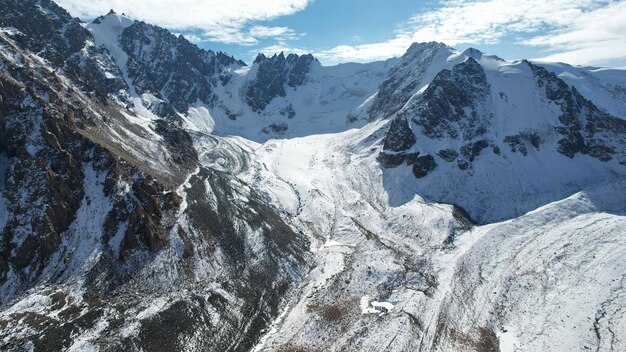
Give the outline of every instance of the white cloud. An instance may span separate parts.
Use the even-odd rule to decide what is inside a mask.
[[[401,55],[412,42],[439,41],[450,45],[467,44],[496,44],[515,35],[526,39],[518,39],[516,44],[539,48],[547,54],[541,59],[566,61],[577,64],[601,64],[610,60],[626,58],[626,1],[592,0],[444,0],[433,10],[415,15],[397,30],[394,38],[384,42],[350,46],[342,45],[316,54],[327,63],[351,61],[371,61]]]
[[[539,35],[523,41],[522,44],[544,48],[550,53],[539,59],[550,61],[561,61],[578,64],[596,64],[601,65],[615,60],[626,59],[626,2],[615,2],[609,4],[605,7],[599,8],[592,11],[580,14],[574,18],[570,18],[570,23],[561,28],[557,28],[544,35]]]
[[[316,52],[314,54],[317,58],[328,64],[344,62],[367,62],[377,60],[381,60],[396,56],[402,55],[408,48],[412,42],[411,38],[404,36],[399,36],[386,42],[358,45],[354,46],[346,45],[337,46],[333,48]]]
[[[155,0],[149,1],[139,0],[56,0],[59,5],[65,8],[76,17],[91,18],[105,14],[112,8],[118,12],[122,12],[130,17],[168,28],[179,30],[200,30],[205,40],[219,41],[224,43],[250,45],[257,43],[257,39],[249,32],[243,31],[247,24],[254,21],[265,21],[295,13],[304,9],[312,0],[193,0]],[[290,30],[294,38],[298,36]],[[285,28],[283,27],[264,27],[268,28]]]
[[[257,38],[273,38],[279,40],[289,40],[298,39],[305,35],[301,33],[297,33],[290,28],[286,27],[271,27],[261,26],[257,25],[250,28],[249,31],[250,36]]]

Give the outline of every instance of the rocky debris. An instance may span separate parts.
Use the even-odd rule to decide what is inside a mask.
[[[289,54],[286,58],[282,52],[269,58],[263,54],[259,54],[253,63],[257,66],[256,77],[249,83],[246,94],[246,101],[253,111],[258,112],[262,112],[265,108],[274,98],[286,96],[286,91],[287,87],[295,89],[305,83],[312,64],[317,61],[311,54],[303,55]]]
[[[381,85],[373,103],[367,110],[371,120],[379,117],[388,118],[400,110],[417,90],[422,82],[423,75],[433,61],[438,51],[442,48],[447,48],[443,43],[429,42],[431,43],[414,43],[401,58],[399,62],[389,72],[388,77]]]
[[[171,123],[165,120],[157,120],[155,123],[155,131],[164,138],[165,145],[171,153],[174,162],[183,165],[187,168],[190,169],[196,165],[198,161],[198,155],[193,145],[193,141],[189,133],[177,127]]]

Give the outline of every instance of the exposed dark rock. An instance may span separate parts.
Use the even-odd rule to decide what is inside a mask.
[[[517,135],[511,136],[506,136],[503,141],[510,146],[512,152],[516,152],[519,151],[522,155],[526,156],[528,152],[526,145],[523,141],[527,142],[539,151],[541,140],[539,136],[536,132],[522,132]]]
[[[246,101],[253,111],[262,112],[265,108],[274,98],[286,96],[286,87],[296,88],[304,84],[308,76],[312,63],[316,61],[314,57],[310,54],[301,56],[294,54],[290,54],[286,57],[281,53],[270,58],[262,54],[258,55],[254,62],[257,67],[257,73],[255,78],[249,85],[246,94]]]
[[[110,79],[106,76],[105,71],[120,73],[108,55],[109,54],[87,44],[92,38],[91,34],[83,27],[83,23],[79,19],[73,18],[63,9],[50,0],[35,1],[31,0],[17,1],[5,0],[0,3],[0,27],[15,27],[23,34],[12,37],[18,45],[35,53],[47,60],[53,67],[62,69],[66,76],[76,81],[77,85],[104,103],[106,95],[127,87],[119,75]]]
[[[417,178],[422,178],[428,175],[429,172],[435,169],[437,165],[432,155],[419,156],[412,168],[413,175]]]
[[[288,130],[288,125],[285,123],[273,123],[275,124],[270,124],[269,126],[262,128],[262,132],[266,134],[283,134],[284,132]]]
[[[407,51],[396,65],[390,71],[387,79],[380,85],[378,93],[368,111],[371,120],[379,116],[387,118],[399,111],[416,91],[422,79],[423,75],[434,58],[440,48],[446,47],[441,43],[432,42],[428,43],[414,43]]]
[[[81,24],[80,20],[71,17],[69,13],[50,0],[41,0],[37,1],[29,0],[22,1],[8,0],[1,0],[0,5],[0,27],[15,27],[25,35],[18,38],[18,44],[40,55],[58,67],[62,66],[65,60],[82,49],[91,35]]]
[[[544,90],[547,99],[560,106],[562,114],[558,117],[562,125],[555,128],[562,137],[558,142],[558,151],[562,154],[571,158],[578,154],[585,154],[602,161],[609,161],[617,151],[605,134],[610,134],[614,137],[624,141],[626,133],[626,121],[612,116],[600,110],[593,103],[582,96],[574,87],[570,87],[561,79],[554,74],[541,67],[526,61],[532,70],[538,87]],[[535,141],[536,145],[540,141]]]
[[[461,147],[461,153],[466,159],[470,161],[474,161],[475,157],[479,155],[483,149],[487,148],[489,146],[489,142],[486,140],[480,140],[469,144],[467,144]]]
[[[416,143],[416,139],[414,134],[412,130],[409,125],[408,121],[404,118],[395,118],[391,123],[388,131],[385,137],[383,146],[383,150],[387,151],[402,151],[408,149]]]
[[[453,205],[453,215],[454,217],[459,223],[464,230],[468,230],[470,229],[477,224],[470,216],[465,209],[457,205]]]
[[[457,166],[462,170],[467,170],[470,166],[470,164],[465,160],[458,160],[457,162]]]
[[[525,156],[527,155],[527,150],[526,146],[522,142],[521,138],[518,134],[514,136],[506,136],[503,141],[509,145],[511,149],[512,152],[516,152],[519,150],[520,153]]]
[[[487,81],[485,74],[481,66],[474,59],[470,58],[465,62],[455,65],[452,70],[442,70],[428,87],[409,108],[402,110],[401,115],[412,120],[415,124],[421,127],[422,131],[427,137],[435,139],[447,138],[471,140],[478,136],[485,134],[492,118],[490,113],[482,112],[481,106],[490,92],[490,86]],[[458,135],[459,129],[463,135]]]
[[[299,56],[295,54],[289,54],[286,61],[290,64],[291,68],[290,68],[287,81],[287,85],[290,87],[295,88],[304,84],[305,83],[311,68],[311,64],[315,61],[315,58],[310,54]]]
[[[458,156],[458,152],[452,149],[443,149],[445,150],[440,150],[437,154],[439,157],[448,162],[453,162]]]
[[[416,164],[419,153],[410,153],[406,154],[402,153],[394,154],[382,152],[377,156],[377,161],[381,163],[384,168],[394,168],[399,166],[406,162],[407,165],[411,165]]]
[[[208,105],[214,104],[215,100],[213,89],[217,84],[218,80],[224,85],[229,79],[225,69],[231,65],[245,66],[244,63],[220,52],[216,53],[198,48],[182,36],[175,36],[165,29],[142,22],[136,22],[124,30],[120,36],[119,40],[123,49],[128,55],[127,69],[129,77],[139,94],[146,92],[152,94],[170,104],[179,112],[186,113],[192,103],[200,101]],[[162,110],[160,116],[167,117],[166,110]]]
[[[520,133],[521,138],[529,142],[535,149],[539,150],[540,148],[541,139],[539,135],[535,132],[524,132]]]
[[[185,131],[164,120],[157,120],[155,123],[155,131],[164,138],[165,144],[168,149],[171,153],[174,162],[184,165],[189,168],[195,166],[198,160],[198,156],[194,147],[193,146],[193,141],[190,135]]]
[[[285,115],[290,119],[294,118],[296,115],[296,113],[294,109],[292,104],[290,104],[280,110],[281,115]]]

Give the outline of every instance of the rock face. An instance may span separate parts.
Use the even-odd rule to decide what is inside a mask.
[[[445,69],[438,73],[428,87],[411,102],[400,111],[392,122],[384,140],[383,153],[388,150],[405,153],[418,141],[408,122],[410,120],[415,127],[424,137],[432,139],[459,139],[463,141],[469,141],[486,133],[491,121],[490,113],[482,109],[491,91],[483,69],[471,56],[467,61],[457,64],[450,70]],[[471,162],[489,143],[485,139],[477,142],[466,144],[461,149],[461,155],[466,159],[458,161],[460,169],[466,168],[467,162]],[[428,173],[436,168],[437,164],[431,155],[427,155],[421,158],[421,166],[416,164],[412,161],[407,164],[413,165],[413,173],[418,178],[425,177]],[[453,150],[448,150],[444,155],[444,160],[456,159],[459,153]]]
[[[389,130],[385,137],[383,147],[383,151],[391,151],[398,152],[406,150],[413,146],[416,142],[415,136],[408,123],[407,119],[403,118],[399,118],[392,121]]]
[[[437,153],[445,162],[456,161],[460,169],[466,170],[483,150],[490,146],[494,154],[500,154],[500,148],[507,144],[509,150],[527,156],[528,152],[527,144],[539,152],[542,139],[536,130],[529,129],[497,140],[490,132],[494,123],[494,114],[488,102],[492,97],[492,90],[482,66],[472,57],[479,57],[474,48],[466,60],[438,73],[422,93],[417,94],[396,114],[384,139],[383,152],[435,152],[411,149],[418,139],[425,138],[432,140],[457,140],[461,142],[459,150],[449,149]],[[626,128],[624,120],[614,117],[603,111],[554,74],[525,60],[523,64],[530,67],[538,92],[561,111],[554,129],[560,137],[556,149],[560,153],[571,158],[578,154],[585,154],[602,161],[610,161],[616,153],[623,159],[625,152],[623,146]],[[398,68],[394,68],[381,88],[401,85],[396,75]],[[408,60],[416,60],[411,48],[401,62],[406,66]],[[422,60],[418,59],[413,65],[422,66]],[[500,99],[507,99],[505,93],[501,92]],[[415,82],[414,76],[404,81]]]
[[[408,167],[418,180],[413,180],[415,191],[427,194],[434,200],[452,203],[469,209],[470,215],[484,222],[484,210],[471,210],[489,206],[482,200],[485,187],[515,197],[525,198],[507,184],[498,182],[506,173],[520,177],[533,168],[552,173],[565,172],[566,166],[554,171],[557,162],[523,167],[530,162],[522,159],[540,155],[539,160],[557,159],[562,161],[584,155],[602,163],[616,162],[605,167],[620,169],[626,162],[626,136],[625,121],[604,111],[559,77],[541,66],[525,61],[508,63],[496,57],[485,55],[474,49],[459,53],[442,46],[435,46],[440,54],[433,54],[433,44],[416,44],[410,48],[397,65],[391,70],[369,110],[371,115],[390,119],[382,143],[382,150],[377,158],[386,172],[393,176]],[[593,163],[598,166],[579,169],[579,163],[570,164],[573,169],[566,178],[575,177],[580,189],[595,177],[590,169],[604,166]],[[477,185],[473,197],[466,193],[468,187],[466,182]],[[423,82],[432,72],[438,71],[430,81]],[[523,87],[523,94],[513,86]],[[450,181],[441,181],[441,176]]]
[[[34,53],[41,53],[41,56],[48,60],[56,66],[60,66],[73,55],[82,50],[90,36],[87,30],[83,28],[81,21],[73,18],[64,10],[50,0],[34,1],[20,1],[2,0],[0,14],[0,27],[17,27],[22,34],[16,38],[16,42],[26,47]]]
[[[13,43],[23,49],[37,54],[49,62],[52,67],[62,68],[66,76],[76,82],[83,90],[91,92],[99,99],[104,99],[107,94],[113,93],[125,87],[123,81],[119,76],[113,77],[106,74],[107,70],[118,74],[119,70],[111,60],[107,58],[108,54],[93,46],[87,45],[87,41],[93,38],[83,26],[80,20],[71,17],[68,13],[53,2],[48,0],[36,1],[6,1],[0,2],[0,26],[14,28],[18,30],[12,37]]]
[[[253,111],[262,112],[265,108],[274,98],[286,96],[285,89],[295,89],[305,83],[312,64],[317,60],[310,54],[301,56],[294,54],[290,54],[286,57],[281,53],[269,58],[262,54],[258,55],[254,62],[257,66],[257,70],[256,77],[249,84],[246,94],[246,101]]]
[[[483,70],[479,63],[471,57],[468,60],[456,65],[450,70],[442,70],[427,87],[423,94],[418,97],[417,101],[408,108],[403,110],[399,115],[405,118],[411,118],[416,125],[421,127],[421,131],[428,137],[432,139],[461,139],[467,141],[486,133],[492,118],[489,113],[481,110],[490,92],[490,87]],[[461,136],[458,131],[462,131]]]
[[[230,74],[228,70],[231,66],[237,67],[246,66],[243,62],[228,56],[220,52],[205,51],[192,44],[182,36],[175,36],[165,29],[150,25],[143,22],[135,22],[123,30],[119,38],[120,46],[128,56],[127,68],[128,76],[138,94],[151,93],[157,98],[169,103],[177,112],[186,113],[190,105],[199,101],[209,105],[215,103],[216,99],[213,91],[216,86],[224,84],[229,80]],[[159,116],[173,117],[173,112],[166,107],[161,107],[156,110]]]
[[[624,134],[626,134],[626,121],[615,117],[599,110],[597,106],[582,96],[574,87],[570,87],[553,73],[548,72],[545,68],[526,62],[531,68],[538,86],[548,100],[560,107],[561,113],[558,118],[561,125],[556,127],[557,133],[563,137],[558,142],[558,152],[572,159],[577,153],[585,154],[602,161],[610,161],[616,153],[623,158],[624,153],[623,146]],[[622,141],[622,146],[614,146],[612,138],[616,133]],[[537,138],[535,137],[533,145],[537,145]]]
[[[390,71],[388,76],[381,85],[378,93],[368,111],[371,120],[378,117],[388,118],[401,109],[409,99],[420,87],[424,82],[426,72],[439,52],[445,50],[446,46],[441,43],[431,42],[429,43],[414,43],[407,51],[400,60]]]

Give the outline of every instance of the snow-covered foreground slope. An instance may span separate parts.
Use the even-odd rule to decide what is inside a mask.
[[[262,165],[251,169],[246,178],[266,192],[275,205],[297,219],[313,239],[318,265],[301,286],[301,292],[257,348],[261,350],[303,349],[320,350],[442,350],[518,351],[588,349],[615,352],[624,348],[624,299],[626,240],[623,233],[626,226],[626,180],[610,181],[549,204],[512,220],[474,227],[460,211],[448,206],[431,203],[417,196],[402,205],[392,206],[382,180],[382,172],[372,154],[359,148],[379,126],[373,124],[362,130],[353,130],[337,135],[327,135],[269,142],[261,146],[253,145],[254,153],[251,158]]]
[[[502,351],[575,350],[620,351],[626,348],[624,336],[626,317],[623,313],[626,302],[625,288],[626,282],[626,239],[623,232],[626,228],[625,193],[626,184],[624,180],[591,188],[540,208],[514,220],[475,228],[478,238],[455,262],[450,292],[442,302],[440,319],[444,321],[443,334],[471,334],[468,322],[494,327]]]

